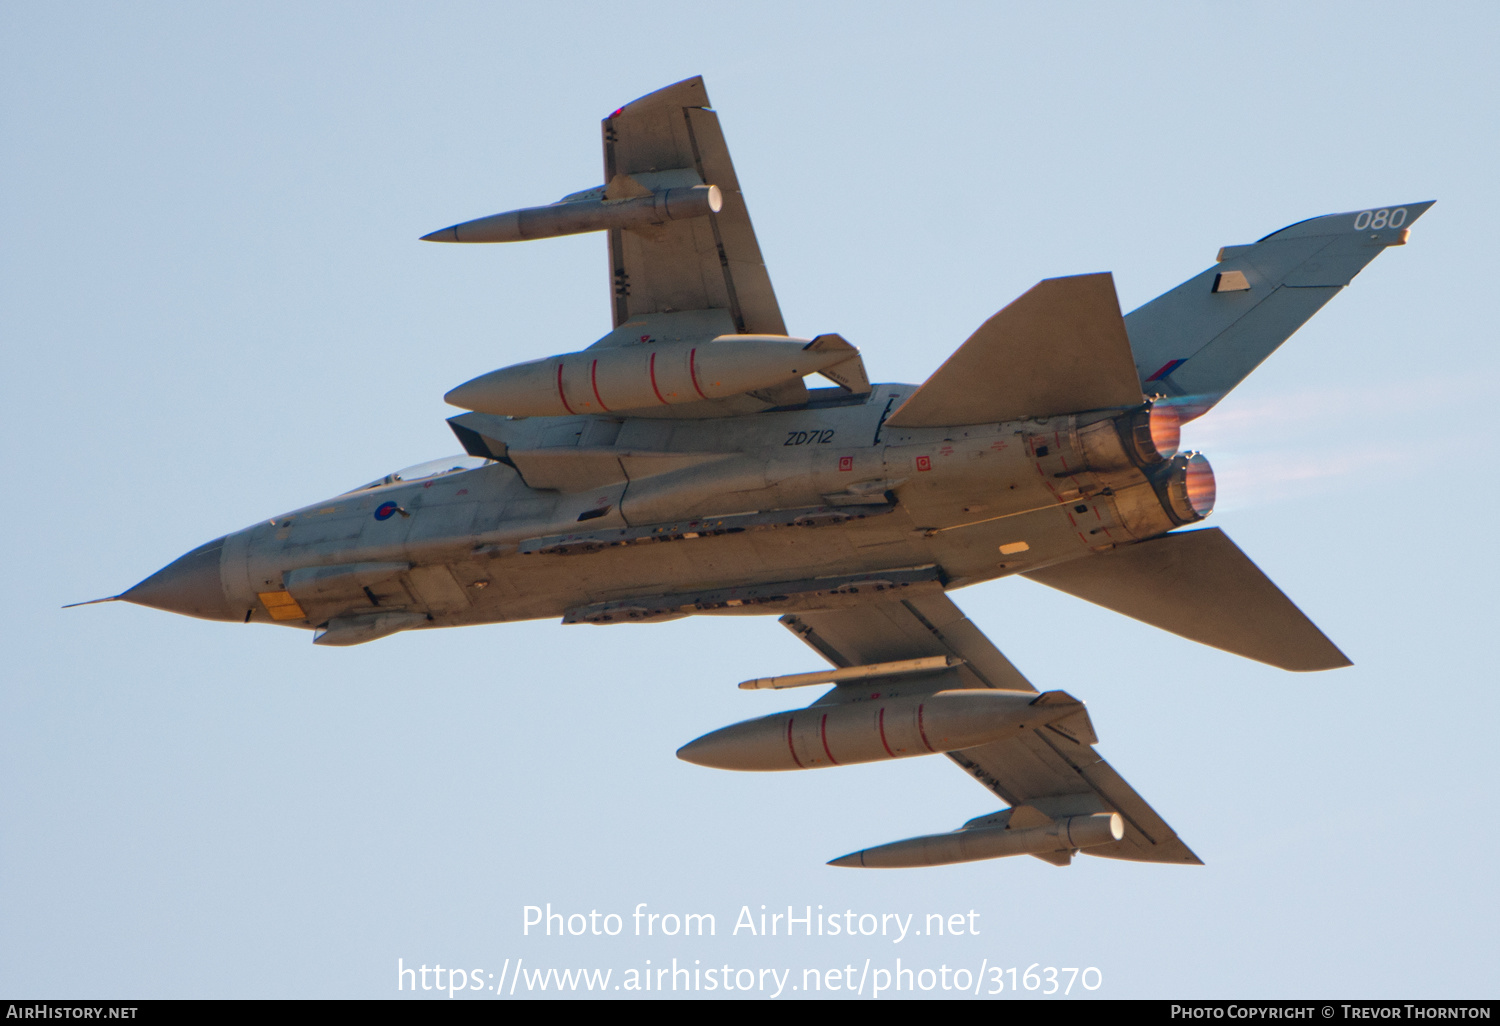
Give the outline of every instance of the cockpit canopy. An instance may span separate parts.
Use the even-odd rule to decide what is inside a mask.
[[[430,460],[407,467],[344,493],[352,494],[400,483],[405,483],[474,470],[488,465],[496,461],[469,455],[459,455]]]

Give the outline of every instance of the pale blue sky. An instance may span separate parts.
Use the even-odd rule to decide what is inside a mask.
[[[1492,4],[1007,5],[773,4],[640,9],[629,5],[7,4],[0,11],[0,159],[4,160],[0,294],[10,395],[0,408],[9,484],[3,530],[7,667],[0,690],[0,991],[44,997],[393,996],[396,959],[498,970],[505,958],[622,969],[668,960],[823,968],[854,962],[1098,966],[1105,996],[1493,996],[1497,946],[1494,589],[1495,426],[1496,10]],[[351,650],[314,649],[305,633],[189,620],[134,606],[57,607],[121,590],[203,541],[457,447],[444,423],[443,391],[490,368],[584,346],[608,330],[604,244],[595,236],[483,249],[418,243],[431,229],[599,184],[598,119],[634,96],[700,72],[719,111],[790,331],[844,333],[879,380],[920,381],[988,315],[1044,276],[1112,270],[1128,310],[1205,268],[1216,252],[1314,214],[1437,198],[1405,249],[1389,251],[1188,436],[1220,471],[1220,525],[1353,657],[1352,670],[1289,675],[1165,635],[1021,580],[956,592],[956,600],[1039,687],[1064,687],[1089,703],[1104,754],[1208,864],[1193,869],[1082,859],[1063,871],[1026,857],[928,871],[859,873],[822,862],[872,843],[951,828],[999,803],[942,759],[769,777],[720,773],[676,761],[676,747],[713,727],[795,704],[797,696],[736,692],[739,679],[816,668],[817,660],[769,617],[595,629],[540,622],[401,635]],[[906,913],[980,911],[981,936],[905,943],[522,939],[521,906],[548,902],[567,911],[710,911],[726,934],[742,904]]]

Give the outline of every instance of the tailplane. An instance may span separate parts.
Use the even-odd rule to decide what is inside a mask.
[[[1315,671],[1349,666],[1351,662],[1225,534],[1216,528],[1173,534],[1024,574],[1028,578],[1191,640],[1291,671]]]
[[[1141,390],[1111,274],[1103,273],[1044,280],[986,321],[885,423],[893,427],[925,427],[991,423],[1106,408],[1135,406],[1141,401]]]

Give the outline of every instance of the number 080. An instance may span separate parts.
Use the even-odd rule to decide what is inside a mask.
[[[1404,223],[1407,217],[1407,208],[1396,208],[1361,212],[1356,216],[1353,227],[1357,231],[1363,231],[1368,229],[1377,230],[1385,228],[1400,228]]]

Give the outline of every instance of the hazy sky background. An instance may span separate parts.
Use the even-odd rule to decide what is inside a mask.
[[[1496,448],[1497,8],[1491,4],[816,5],[14,4],[0,6],[0,304],[5,326],[4,672],[0,700],[0,992],[36,997],[395,996],[396,962],[476,968],[685,964],[802,967],[1096,966],[1107,997],[1494,996],[1497,951],[1495,577]],[[899,873],[829,869],[824,860],[886,840],[949,829],[1000,804],[942,758],[801,774],[737,775],[679,763],[673,750],[704,731],[811,697],[737,692],[742,678],[814,669],[820,661],[768,616],[601,628],[538,622],[397,635],[353,650],[315,650],[305,632],[191,620],[122,604],[60,611],[61,604],[119,592],[201,542],[457,447],[442,392],[498,366],[586,346],[609,328],[604,245],[597,235],[498,248],[424,245],[423,232],[599,184],[599,118],[633,97],[701,72],[721,119],[791,333],[840,332],[860,347],[876,380],[921,381],[993,311],[1045,276],[1111,270],[1128,311],[1208,266],[1216,252],[1312,215],[1436,199],[1405,248],[1388,251],[1187,437],[1219,471],[1219,525],[1355,660],[1351,670],[1291,675],[1178,639],[1019,579],[980,585],[953,597],[1040,688],[1065,688],[1088,702],[1104,755],[1206,862],[1196,869],[1081,858],[1064,870],[1027,857]],[[979,937],[761,939],[728,935],[741,905],[883,913],[978,912]],[[564,912],[714,912],[716,939],[522,938],[521,907],[549,902]]]

